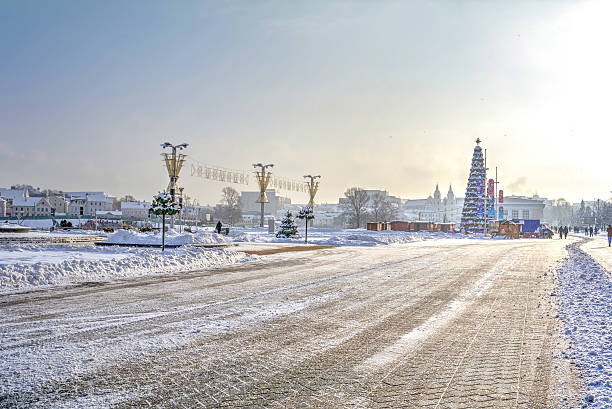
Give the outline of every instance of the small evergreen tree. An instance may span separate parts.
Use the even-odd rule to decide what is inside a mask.
[[[276,237],[281,238],[290,238],[299,236],[298,232],[298,228],[294,221],[293,217],[291,212],[287,211],[286,216],[282,219],[280,227],[277,233],[276,232]]]
[[[153,202],[150,209],[152,213],[158,215],[162,215],[162,251],[166,250],[165,249],[165,219],[166,215],[173,215],[177,214],[180,210],[180,206],[172,200],[172,196],[169,194],[163,192],[158,194],[154,197]]]
[[[303,207],[299,212],[297,216],[296,217],[300,219],[304,219],[306,224],[305,227],[305,243],[307,243],[308,229],[308,221],[312,219],[314,219],[314,213],[312,208],[310,207]]]

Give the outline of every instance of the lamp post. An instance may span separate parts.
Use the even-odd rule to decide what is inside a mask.
[[[315,179],[318,179],[322,177],[319,175],[315,176],[309,175],[305,175],[304,178],[309,180],[305,181],[308,188],[309,197],[309,201],[307,205],[307,207],[308,207],[314,210],[315,202],[314,204],[314,199],[319,187],[319,182],[315,182]]]
[[[173,202],[176,202],[176,193],[178,178],[184,162],[186,155],[182,154],[177,154],[177,150],[181,150],[188,147],[188,143],[183,143],[178,145],[174,145],[168,142],[161,144],[161,148],[171,148],[171,153],[162,153],[170,180],[168,187],[168,190]],[[172,226],[174,229],[174,217],[173,215],[171,220]]]
[[[255,168],[260,168],[260,171],[255,171],[256,176],[257,180],[260,190],[260,194],[256,202],[261,204],[260,227],[264,227],[264,204],[269,202],[269,201],[266,195],[266,190],[271,178],[271,171],[266,172],[266,169],[275,165],[269,164],[264,165],[261,163],[257,163],[252,165]]]

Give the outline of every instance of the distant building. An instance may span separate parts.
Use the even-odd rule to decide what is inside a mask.
[[[9,199],[10,206],[8,209],[9,216],[16,217],[23,217],[34,216],[36,212],[36,207],[37,203],[43,199],[39,197],[35,198],[20,198],[18,197],[13,199]]]
[[[151,202],[128,202],[122,201],[120,205],[121,205],[121,213],[124,218],[147,219],[149,216],[149,210],[151,206]]]
[[[44,197],[36,198],[40,200],[35,204],[34,209],[34,216],[50,216],[54,215],[55,212],[50,203],[48,199],[49,198]],[[30,198],[30,199],[34,199],[35,198]]]
[[[272,189],[266,191],[266,195],[269,201],[270,202],[265,204],[265,213],[271,215],[275,215],[279,212],[287,208],[291,203],[291,199],[277,195],[276,190]],[[256,202],[259,196],[259,191],[253,192],[247,192],[243,191],[240,198],[241,208],[244,214],[259,214],[261,211],[260,203]]]
[[[105,192],[66,192],[65,194],[69,201],[68,209],[67,213],[70,215],[75,215],[94,216],[97,211],[113,211],[113,202],[112,198],[106,196]]]
[[[4,199],[0,197],[0,217],[6,217],[7,215],[7,201]]]
[[[9,188],[11,189],[4,188],[0,188],[0,197],[4,198],[5,200],[12,199],[20,199],[18,198],[24,199],[29,197],[29,194],[27,189],[17,189]]]
[[[59,195],[54,195],[46,197],[46,199],[51,208],[55,214],[62,214],[67,212],[68,210],[68,203],[64,197]]]
[[[202,222],[204,223],[213,221],[214,210],[213,206],[190,205],[192,206],[184,206],[183,211],[182,218],[186,220],[192,220]]]
[[[456,198],[451,185],[445,198],[442,198],[437,184],[433,196],[428,197],[425,202],[420,215],[420,220],[442,223],[448,223],[452,222],[459,223],[461,219],[463,200]]]
[[[508,196],[504,197],[504,202],[499,204],[503,209],[504,220],[542,220],[543,218],[546,199],[534,195],[533,197],[519,196]]]

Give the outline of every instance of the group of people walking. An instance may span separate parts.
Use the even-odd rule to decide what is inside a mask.
[[[569,230],[568,226],[560,226],[556,229],[557,231],[560,239],[566,239],[568,234]]]
[[[568,234],[569,230],[568,226],[559,226],[553,228],[559,235],[559,239],[566,239]],[[599,229],[597,226],[593,227],[594,226],[584,227],[584,232],[585,236],[591,237],[595,236],[599,233]],[[608,225],[607,230],[608,246],[612,248],[612,225]],[[579,233],[581,229],[575,226],[573,229],[575,233]]]

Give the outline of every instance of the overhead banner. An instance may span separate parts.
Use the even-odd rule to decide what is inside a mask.
[[[498,199],[499,197],[499,203],[503,203],[504,196],[503,192],[504,191],[500,189],[499,192]]]
[[[498,218],[499,220],[503,220],[504,218],[504,213],[503,206],[499,206],[498,213]]]

